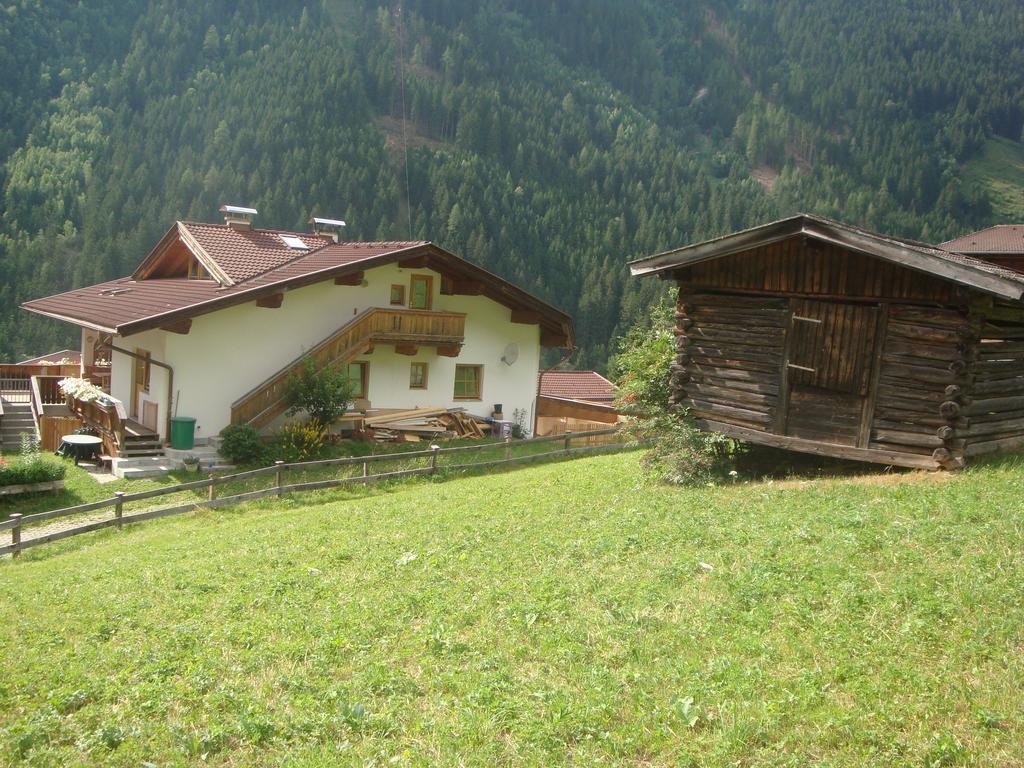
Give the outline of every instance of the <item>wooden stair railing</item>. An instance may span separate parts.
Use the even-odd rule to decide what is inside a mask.
[[[320,370],[329,365],[346,363],[363,353],[375,343],[405,343],[410,344],[461,345],[464,339],[465,314],[422,310],[371,308],[362,312],[310,350],[299,356],[238,399],[232,404],[231,423],[246,423],[260,430],[288,408],[285,397],[288,378],[298,372],[305,358],[311,356]]]
[[[71,412],[87,425],[97,430],[103,440],[103,449],[106,454],[115,457],[120,456],[125,444],[125,425],[128,419],[123,403],[117,399],[108,397],[109,403],[105,405],[95,401],[84,401],[69,397],[67,403]]]

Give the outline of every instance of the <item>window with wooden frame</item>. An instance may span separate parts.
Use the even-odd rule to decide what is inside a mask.
[[[390,304],[396,306],[405,306],[405,286],[400,284],[392,284],[390,288]]]
[[[483,365],[456,365],[454,389],[454,399],[477,400],[482,399],[482,385]]]
[[[410,378],[409,389],[426,389],[428,385],[428,363],[424,362],[412,362],[410,366]]]
[[[410,282],[410,290],[409,305],[410,309],[430,310],[432,306],[432,293],[433,277],[428,275],[412,275]]]
[[[189,279],[204,280],[211,279],[209,274],[205,268],[197,259],[194,258],[189,261],[188,276]]]
[[[346,370],[347,376],[353,388],[352,397],[356,399],[363,399],[367,397],[368,387],[368,362],[355,362],[347,365]]]

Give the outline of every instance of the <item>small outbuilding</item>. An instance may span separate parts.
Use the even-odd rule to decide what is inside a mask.
[[[631,273],[674,280],[678,288],[676,357],[671,374],[673,398],[701,427],[750,442],[828,456],[920,468],[957,468],[976,455],[1024,447],[1024,275],[1003,259],[969,256],[955,249],[971,236],[938,246],[883,235],[823,217],[804,214],[632,262]]]

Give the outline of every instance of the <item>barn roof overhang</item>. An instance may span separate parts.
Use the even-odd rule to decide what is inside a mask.
[[[1018,301],[1024,297],[1024,275],[990,263],[923,243],[892,237],[823,217],[807,214],[800,214],[789,218],[630,262],[629,266],[632,276],[657,275],[670,278],[676,269],[740,253],[800,236],[835,245],[979,290],[997,297]]]

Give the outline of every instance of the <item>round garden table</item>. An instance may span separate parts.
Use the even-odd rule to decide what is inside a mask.
[[[75,465],[77,466],[79,461],[83,459],[96,460],[103,440],[99,437],[81,434],[62,435],[62,446],[68,446],[68,451],[74,458]]]

